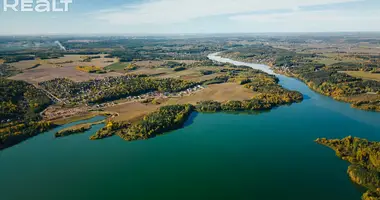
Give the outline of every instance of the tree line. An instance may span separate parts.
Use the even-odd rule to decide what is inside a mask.
[[[9,79],[0,78],[0,123],[1,121],[0,130],[0,149],[2,149],[16,144],[20,142],[52,128],[54,125],[48,122],[42,121],[39,113],[51,104],[53,102],[42,91],[23,81],[7,80]]]
[[[60,78],[40,83],[41,86],[55,95],[70,102],[79,103],[101,103],[131,96],[136,96],[150,92],[155,91],[172,93],[182,91],[198,84],[194,82],[170,78],[164,79],[155,79],[142,76],[133,76],[110,77],[100,80],[92,80],[84,82],[75,82],[71,80]]]
[[[362,197],[363,200],[376,200],[380,199],[380,142],[372,142],[365,139],[355,138],[350,136],[340,140],[338,139],[330,139],[323,138],[315,140],[318,143],[329,147],[335,151],[338,157],[351,163],[347,171],[352,181],[364,187],[368,190]]]

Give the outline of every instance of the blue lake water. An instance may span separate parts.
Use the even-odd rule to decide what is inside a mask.
[[[146,141],[125,142],[117,136],[96,142],[87,139],[104,125],[96,125],[87,133],[58,139],[54,138],[54,132],[70,125],[66,125],[33,138],[0,153],[0,188],[1,200],[13,200],[36,199],[40,200],[127,199],[136,200],[155,199],[176,200],[180,199],[199,200],[219,199],[298,200],[360,200],[362,189],[351,183],[346,173],[348,163],[337,158],[333,151],[313,142],[317,137],[339,138],[351,135],[380,141],[380,113],[370,112],[353,109],[346,103],[338,102],[314,92],[301,82],[287,77],[279,76],[281,83],[284,87],[302,92],[306,98],[302,103],[277,108],[271,111],[257,114],[200,114],[194,113],[184,128]],[[263,67],[267,70],[266,66],[252,65],[252,67]],[[98,117],[90,120],[95,121],[102,119]]]

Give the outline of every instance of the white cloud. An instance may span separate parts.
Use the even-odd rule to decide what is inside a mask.
[[[364,11],[359,10],[355,11],[347,11],[328,10],[324,11],[296,11],[288,13],[266,14],[259,14],[237,15],[229,17],[229,19],[243,26],[255,26],[260,27],[263,23],[268,27],[275,27],[277,31],[306,31],[310,32],[319,31],[361,31],[365,30],[368,31],[379,31],[380,23],[380,10]]]
[[[320,22],[325,21],[323,22],[327,22],[336,21],[334,22],[343,21],[360,21],[364,23],[370,20],[380,20],[380,16],[378,11],[374,12],[359,12],[361,13],[353,12],[349,12],[330,10],[324,11],[307,11],[309,12],[301,11],[297,11],[288,13],[266,14],[259,14],[237,15],[229,17],[230,20],[245,22],[316,22],[316,21]]]
[[[108,21],[113,24],[127,24],[131,25],[140,24],[166,24],[182,22],[198,18],[217,15],[238,14],[257,11],[282,10],[284,9],[297,10],[301,7],[332,4],[359,1],[363,0],[263,0],[185,0],[149,0],[151,1],[146,1],[141,4],[128,5],[119,9],[118,11],[113,10],[112,12],[98,12],[96,18]]]

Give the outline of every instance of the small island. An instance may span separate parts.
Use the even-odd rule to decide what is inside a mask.
[[[362,197],[363,200],[380,200],[380,142],[371,142],[365,139],[355,138],[350,136],[341,140],[337,139],[333,139],[329,140],[325,138],[321,138],[316,140],[317,143],[329,147],[335,151],[338,157],[351,163],[349,167],[347,172],[352,181],[359,185],[364,187],[368,190]]]
[[[96,122],[92,123],[88,123],[80,124],[61,130],[56,133],[55,132],[55,137],[58,138],[68,136],[70,135],[83,133],[91,129],[93,125],[101,124],[104,123],[104,120]]]

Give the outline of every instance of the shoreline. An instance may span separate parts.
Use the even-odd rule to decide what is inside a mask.
[[[364,108],[359,106],[355,106],[355,103],[351,101],[347,101],[343,99],[347,98],[349,97],[336,97],[329,95],[328,95],[317,89],[313,87],[308,83],[303,80],[296,75],[283,72],[279,70],[274,67],[271,67],[271,64],[267,63],[251,63],[247,61],[241,60],[233,60],[236,58],[223,57],[218,54],[222,53],[223,52],[218,52],[216,53],[211,54],[207,57],[210,58],[208,59],[215,60],[211,58],[219,59],[218,58],[222,59],[226,59],[243,64],[247,64],[258,65],[266,66],[268,71],[271,71],[274,75],[279,76],[285,76],[289,78],[293,78],[300,81],[305,84],[308,88],[319,94],[329,97],[334,100],[337,101],[349,104],[351,108],[370,112],[380,112],[380,109],[372,109]],[[227,63],[231,63],[231,62],[230,61],[226,61]],[[233,64],[235,64],[236,63],[232,63]]]

